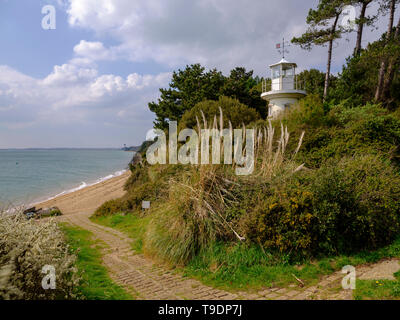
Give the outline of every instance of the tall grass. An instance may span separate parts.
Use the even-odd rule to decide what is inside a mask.
[[[288,154],[287,149],[290,137],[287,126],[285,126],[281,123],[280,137],[277,140],[277,146],[274,147],[275,129],[269,119],[267,127],[257,128],[256,149],[255,155],[256,159],[256,175],[262,176],[266,178],[270,178],[284,167],[293,168],[293,172],[296,172],[304,168],[304,164],[298,165],[296,166],[295,158],[301,147],[304,138],[305,132],[303,131],[299,139],[297,147],[292,155]]]
[[[274,139],[275,131],[270,122],[267,128],[256,128],[257,136],[255,155],[256,170],[253,177],[240,178],[234,174],[237,164],[229,165],[204,165],[192,166],[190,170],[169,180],[169,198],[163,206],[157,209],[146,233],[145,249],[150,253],[156,254],[174,263],[183,264],[188,261],[201,250],[206,248],[212,243],[218,240],[243,242],[245,238],[236,229],[235,223],[229,218],[229,208],[237,207],[240,200],[239,194],[243,185],[248,183],[255,177],[267,179],[283,168],[289,167],[292,173],[302,168],[302,166],[294,166],[294,158],[301,146],[304,134],[300,138],[298,146],[293,155],[287,157],[286,150],[289,139],[287,127],[281,126],[281,135],[275,147]],[[201,112],[202,124],[196,116],[198,136],[202,140],[202,129],[216,129],[222,132],[224,122],[223,113],[220,108],[219,120],[215,114],[213,121],[207,121],[206,116]],[[225,144],[221,140],[219,148],[221,157],[224,153]],[[243,139],[246,140],[246,126],[243,125]],[[229,120],[229,127],[231,138],[233,135],[233,129]]]

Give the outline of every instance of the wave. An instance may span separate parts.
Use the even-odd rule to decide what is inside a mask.
[[[83,181],[80,185],[71,189],[66,190],[56,195],[46,199],[38,201],[29,205],[30,207],[40,203],[52,200],[58,197],[72,193],[83,189],[103,182],[122,175],[126,172],[127,172],[127,168],[123,170],[117,171],[114,173],[98,179],[95,182],[91,183],[87,183]]]

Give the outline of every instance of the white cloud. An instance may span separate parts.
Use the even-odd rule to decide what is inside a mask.
[[[48,126],[61,125],[73,125],[74,127],[91,124],[96,125],[100,128],[107,124],[124,127],[133,125],[145,132],[152,126],[153,116],[146,106],[148,102],[156,99],[158,88],[166,86],[171,75],[167,73],[156,75],[140,75],[134,72],[125,78],[115,75],[97,75],[97,70],[82,68],[72,64],[65,64],[61,66],[55,66],[53,72],[43,79],[36,79],[23,74],[7,66],[0,66],[0,126],[6,127],[10,129],[38,126],[43,130]],[[137,139],[141,141],[144,137]]]
[[[280,58],[274,47],[284,36],[289,40],[294,36],[300,35],[306,28],[306,18],[309,8],[316,6],[317,0],[300,1],[296,0],[253,1],[243,0],[199,0],[195,1],[179,0],[160,1],[156,0],[69,0],[68,14],[70,25],[94,31],[100,37],[111,37],[120,44],[105,50],[98,44],[102,53],[107,52],[106,57],[111,52],[119,57],[138,62],[150,60],[172,68],[180,67],[186,64],[199,62],[208,67],[216,67],[226,72],[234,67],[242,65],[255,70],[257,74],[265,75],[267,66]],[[326,48],[317,48],[309,53],[297,47],[291,47],[288,59],[298,62],[300,69],[320,66],[324,68],[326,57]],[[340,68],[346,56],[350,55],[355,45],[354,33],[350,38],[350,44],[343,40],[334,53],[334,69]],[[366,32],[364,40],[369,41],[376,39],[379,33]],[[385,25],[385,19],[381,19]]]
[[[81,40],[79,44],[75,46],[73,50],[76,55],[81,58],[85,58],[89,60],[95,61],[104,60],[112,60],[116,58],[114,54],[109,50],[105,48],[102,42],[91,42],[89,41]]]
[[[60,66],[54,66],[53,72],[46,77],[43,81],[43,85],[57,85],[55,86],[64,85],[68,85],[70,84],[75,85],[79,82],[85,82],[96,77],[97,75],[97,70],[92,68],[82,68],[77,66],[73,64],[64,64]]]
[[[273,49],[273,44],[301,21],[304,25],[305,15],[296,20],[293,11],[282,10],[284,6],[281,1],[254,1],[250,2],[242,0],[233,1],[221,0],[217,1],[211,0],[188,1],[184,0],[165,1],[117,0],[70,0],[70,6],[68,11],[70,24],[95,31],[99,35],[109,35],[121,43],[117,49],[120,55],[132,61],[153,60],[161,64],[173,67],[195,62],[200,62],[210,67],[217,67],[226,71],[237,65],[244,65],[260,69],[268,63],[265,53],[269,49]],[[299,8],[303,13],[310,4],[301,4],[297,1],[290,1],[292,6]]]

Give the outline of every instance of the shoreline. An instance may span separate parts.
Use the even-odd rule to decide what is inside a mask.
[[[63,215],[67,215],[84,212],[92,214],[100,206],[105,202],[114,199],[122,197],[125,193],[124,186],[130,175],[130,171],[126,170],[120,174],[109,178],[109,176],[99,179],[100,181],[94,183],[81,188],[81,187],[76,188],[70,192],[66,191],[49,199],[32,204],[31,207],[41,208],[58,207],[61,211]]]
[[[97,179],[93,182],[84,182],[86,181],[81,182],[79,186],[68,189],[51,196],[44,196],[35,200],[27,206],[29,207],[33,207],[46,202],[50,201],[59,197],[73,193],[95,185],[103,182],[120,176],[124,174],[130,170],[128,169],[124,169],[115,172],[112,174],[107,175]]]

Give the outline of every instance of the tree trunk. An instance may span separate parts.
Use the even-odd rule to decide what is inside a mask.
[[[383,96],[384,100],[389,99],[390,91],[391,86],[393,81],[395,71],[395,67],[399,62],[399,57],[395,57],[395,58],[390,59],[389,64],[387,71],[387,75],[384,82],[383,91]],[[395,41],[398,41],[400,45],[400,38],[399,40],[400,34],[400,17],[397,25],[394,37]]]
[[[340,14],[339,12],[336,16],[334,24],[332,25],[331,32],[331,38],[329,42],[328,57],[327,65],[327,69],[325,77],[325,83],[324,88],[323,101],[325,102],[327,97],[330,83],[330,74],[332,57],[333,47],[333,43],[335,36],[336,28]]]
[[[355,49],[354,53],[356,56],[360,55],[361,51],[362,42],[362,38],[365,21],[366,10],[369,4],[369,2],[363,2],[361,11],[360,15],[359,20],[357,35],[357,40]]]
[[[375,95],[375,101],[381,101],[383,88],[384,77],[386,69],[387,61],[388,60],[384,57],[381,63],[380,69],[378,75],[378,83]]]
[[[382,59],[381,65],[378,76],[378,83],[375,95],[375,100],[377,101],[382,101],[384,82],[385,74],[387,63],[387,57],[384,56]],[[392,33],[394,21],[394,16],[396,5],[396,1],[398,0],[391,0],[390,7],[390,15],[388,27],[387,38],[387,44],[388,42],[389,44]]]

